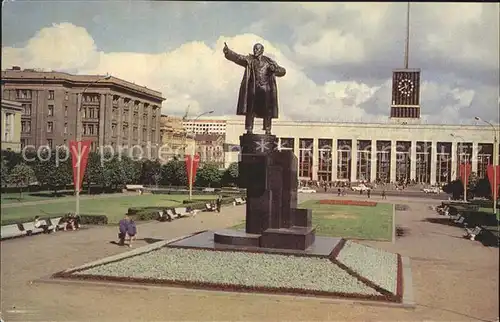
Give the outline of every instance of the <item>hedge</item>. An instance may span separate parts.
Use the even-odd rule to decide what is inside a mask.
[[[159,211],[164,211],[167,209],[172,209],[182,207],[182,208],[189,207],[196,210],[201,210],[205,209],[206,204],[214,201],[212,198],[207,200],[197,200],[193,202],[184,203],[183,205],[164,207],[159,206],[139,207],[135,207],[129,208],[127,214],[136,218],[136,220],[154,220],[158,219]],[[226,196],[222,198],[222,205],[232,204],[235,198],[231,196],[231,197]]]

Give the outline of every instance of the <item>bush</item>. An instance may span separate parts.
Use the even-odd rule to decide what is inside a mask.
[[[85,225],[106,225],[108,224],[108,220],[107,216],[103,215],[88,215],[82,214],[78,217],[80,217],[80,224]]]

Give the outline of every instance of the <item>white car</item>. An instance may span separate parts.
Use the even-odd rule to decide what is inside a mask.
[[[422,189],[423,192],[427,194],[439,194],[442,190],[438,187],[429,187],[431,188],[426,188]]]
[[[316,193],[316,190],[312,189],[308,187],[302,187],[298,189],[298,192],[303,193]]]
[[[356,192],[362,191],[366,191],[371,189],[363,184],[360,184],[360,185],[353,187],[351,187],[352,192],[353,191],[358,191]]]

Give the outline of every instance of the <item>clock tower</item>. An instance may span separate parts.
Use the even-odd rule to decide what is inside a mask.
[[[401,123],[418,123],[420,119],[420,69],[408,69],[409,59],[410,18],[410,2],[408,2],[407,7],[406,37],[405,41],[404,64],[404,69],[393,69],[392,80],[392,94],[390,116],[391,120]]]
[[[392,97],[390,118],[405,119],[401,121],[408,121],[418,119],[420,119],[420,69],[405,69],[398,69],[393,71],[392,84]]]

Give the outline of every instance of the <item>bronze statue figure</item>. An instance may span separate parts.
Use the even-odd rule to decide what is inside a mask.
[[[273,118],[278,118],[278,105],[276,77],[281,77],[286,74],[286,70],[268,57],[263,55],[264,51],[263,45],[259,43],[255,44],[253,48],[253,54],[244,56],[236,53],[228,48],[226,42],[223,51],[225,58],[245,68],[245,72],[240,87],[237,109],[237,115],[245,115],[245,128],[250,135],[253,130],[255,116],[263,119],[263,128],[266,134],[271,134],[271,123]]]

